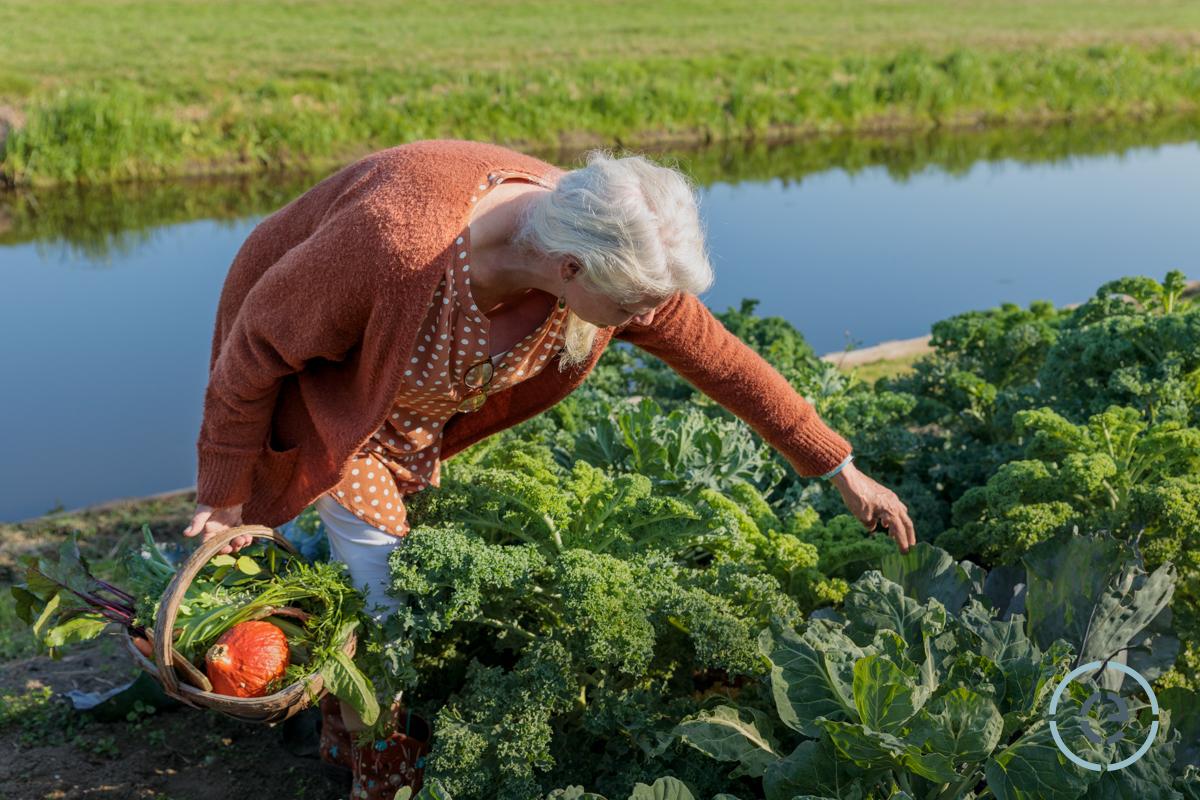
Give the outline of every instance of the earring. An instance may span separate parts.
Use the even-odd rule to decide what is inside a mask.
[[[566,309],[566,304],[565,297],[559,295],[557,306],[559,310]],[[565,277],[563,280],[564,284],[570,281],[572,277]],[[564,289],[565,292],[565,286]]]

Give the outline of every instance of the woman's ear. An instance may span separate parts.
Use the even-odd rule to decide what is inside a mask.
[[[564,281],[572,280],[581,270],[580,265],[573,259],[566,258],[560,268],[560,275]]]

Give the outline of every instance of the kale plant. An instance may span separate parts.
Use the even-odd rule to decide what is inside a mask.
[[[392,589],[408,600],[387,624],[384,663],[392,686],[405,688],[436,711],[430,770],[455,797],[532,797],[564,781],[584,779],[601,791],[656,778],[682,750],[657,748],[676,720],[698,706],[694,694],[734,686],[762,672],[753,633],[774,616],[799,621],[801,609],[774,575],[786,578],[794,594],[812,598],[822,595],[815,548],[782,531],[763,534],[737,503],[704,486],[695,497],[658,495],[651,479],[638,473],[611,474],[580,460],[566,470],[543,445],[510,441],[448,468],[439,489],[411,497],[409,541],[391,556]],[[698,787],[717,780],[719,769],[691,763],[689,781]]]
[[[611,413],[597,419],[565,446],[558,448],[554,454],[560,464],[569,468],[579,460],[624,474],[635,473],[648,476],[657,487],[679,495],[694,495],[702,486],[724,492],[733,482],[746,481],[765,490],[781,480],[783,471],[772,458],[770,448],[755,437],[749,427],[739,420],[714,419],[696,408],[678,409],[667,414],[653,398],[644,397],[635,403],[615,403]]]
[[[1147,277],[1128,277],[1105,283],[1088,302],[1078,307],[1067,321],[1038,374],[1040,399],[1076,421],[1102,411],[1112,404],[1136,407],[1149,421],[1176,420],[1200,426],[1200,305],[1182,297],[1186,281],[1182,272],[1172,270],[1161,284]]]
[[[1012,563],[1034,545],[1063,531],[1077,529],[1104,529],[1121,538],[1139,543],[1150,567],[1173,561],[1179,568],[1181,585],[1172,609],[1186,642],[1177,676],[1169,676],[1169,683],[1193,680],[1200,670],[1200,430],[1173,419],[1149,424],[1135,408],[1113,406],[1077,426],[1049,408],[1018,412],[1016,427],[1025,440],[1024,458],[1002,465],[984,485],[969,489],[953,506],[955,528],[944,533],[937,542],[958,557],[975,556],[987,564]]]
[[[968,490],[952,507],[956,527],[939,537],[939,544],[958,556],[979,555],[988,563],[1012,562],[1034,544],[1072,526],[1102,528],[1127,538],[1143,533],[1148,562],[1156,565],[1169,559],[1189,561],[1200,554],[1200,430],[1174,420],[1149,425],[1136,409],[1113,406],[1077,426],[1050,407],[1016,413],[1015,428],[1024,441],[1024,458],[1003,464],[984,484]]]
[[[1145,757],[1121,771],[1093,772],[1071,763],[1053,742],[1047,706],[1054,689],[1070,668],[1139,639],[1168,602],[1174,574],[1165,566],[1147,577],[1133,549],[1109,537],[1062,536],[1035,547],[1025,561],[1030,573],[1019,582],[1011,569],[991,575],[969,562],[957,563],[944,551],[922,542],[908,554],[885,557],[882,571],[867,571],[852,587],[840,614],[820,615],[798,630],[776,623],[760,634],[760,650],[769,663],[773,708],[715,702],[678,724],[675,735],[711,758],[734,765],[730,778],[752,777],[760,781],[755,797],[778,800],[802,797],[858,800],[901,797],[946,800],[961,798],[1173,798],[1200,790],[1194,746],[1181,740],[1181,731],[1195,731],[1195,724],[1169,714]],[[1129,756],[1149,732],[1149,708],[1138,697],[1129,698],[1135,715],[1116,744],[1094,744],[1084,730],[1099,723],[1084,710],[1092,679],[1080,678],[1069,684],[1054,720],[1063,739],[1075,753],[1101,764]],[[1195,708],[1195,695],[1178,689],[1170,710]]]
[[[408,604],[397,612],[389,631],[395,673],[420,697],[440,708],[434,720],[434,745],[428,768],[457,797],[533,798],[565,775],[597,785],[626,780],[631,771],[651,775],[669,763],[672,754],[653,750],[677,718],[697,706],[692,695],[711,684],[736,685],[739,678],[762,673],[752,633],[774,615],[798,621],[800,611],[772,579],[750,567],[726,560],[704,569],[685,566],[654,549],[640,556],[620,556],[571,546],[554,552],[530,544],[493,544],[467,527],[414,528],[410,542],[392,555],[393,589],[407,594]]]

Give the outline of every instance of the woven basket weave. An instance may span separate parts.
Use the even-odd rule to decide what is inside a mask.
[[[277,724],[321,699],[326,693],[322,676],[315,672],[275,693],[261,697],[243,698],[213,693],[206,677],[169,644],[173,639],[174,625],[180,605],[191,582],[203,567],[225,546],[239,536],[267,539],[291,555],[297,555],[295,548],[281,535],[271,528],[259,525],[244,525],[229,529],[206,540],[191,554],[164,591],[151,642],[155,660],[148,659],[138,648],[128,630],[124,632],[125,644],[138,666],[155,677],[167,695],[195,708],[206,708],[243,721]],[[353,658],[357,639],[351,632],[343,646],[344,653]]]

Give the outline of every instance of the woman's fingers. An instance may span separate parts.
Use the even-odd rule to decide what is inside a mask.
[[[901,553],[907,552],[907,535],[905,531],[903,523],[891,512],[887,512],[887,525],[888,533],[895,542]]]
[[[915,530],[915,526],[905,508],[901,511],[902,517],[907,533],[908,548],[915,547],[917,540]]]
[[[864,475],[846,469],[842,474],[849,472],[850,476],[838,483],[838,488],[847,507],[862,523],[869,533],[875,534],[879,526],[885,527],[903,554],[916,545],[916,532],[906,506],[894,492]]]
[[[915,528],[905,509],[901,505],[899,509],[894,510],[890,508],[884,509],[876,513],[871,519],[871,523],[868,531],[874,535],[877,525],[882,525],[887,531],[890,537],[894,539],[901,552],[906,554],[916,543]]]
[[[184,531],[184,536],[191,537],[195,536],[205,529],[206,524],[212,512],[204,511],[198,511],[194,516],[190,524]]]
[[[213,537],[226,531],[230,526],[220,523],[214,523],[205,534],[205,540]],[[231,540],[222,547],[218,552],[220,554],[228,554],[233,552],[237,548],[233,547],[236,540]]]
[[[902,507],[895,511],[888,511],[889,532],[895,540],[902,554],[906,553],[916,544],[915,529],[905,509]]]
[[[907,527],[902,520],[897,520],[889,530],[899,549],[902,554],[907,552],[909,548]]]
[[[193,537],[203,533],[202,542],[206,542],[213,537],[233,527],[241,526],[241,505],[218,509],[197,503],[197,509],[191,522],[184,532],[185,537]],[[249,536],[238,536],[222,547],[217,553],[229,554],[249,545],[254,539]]]

